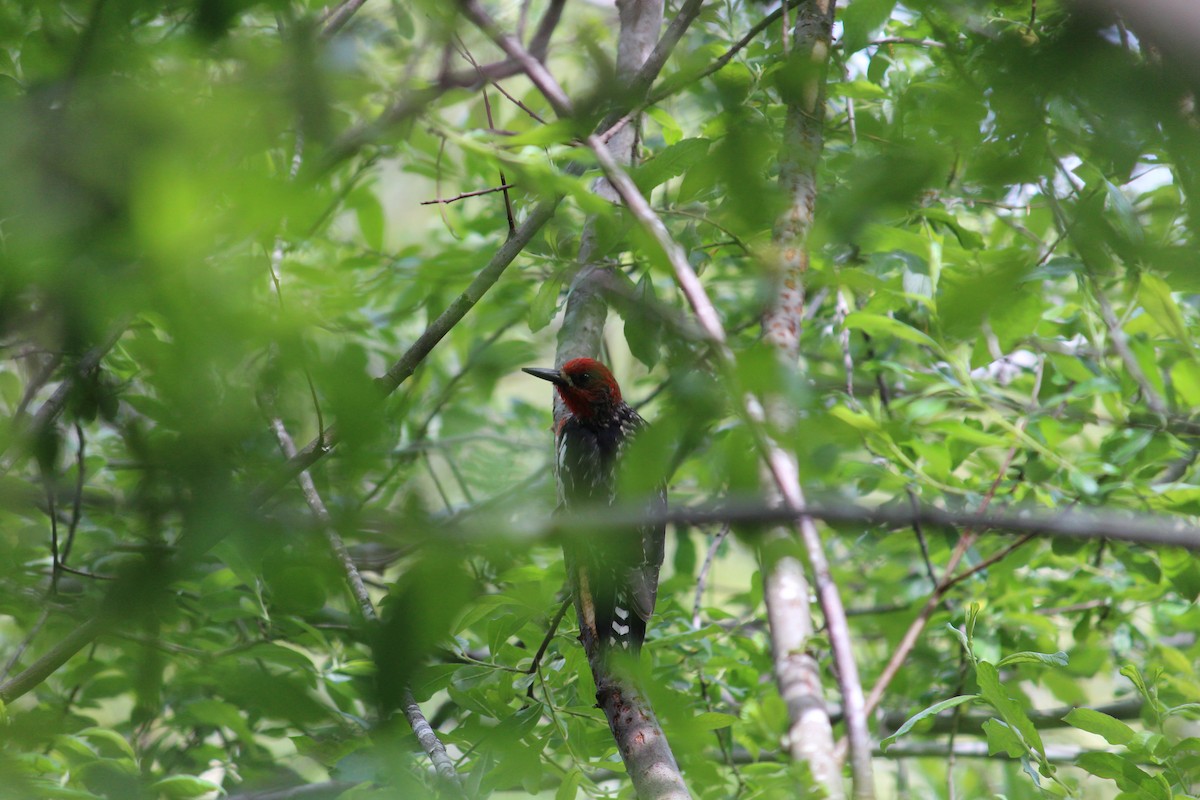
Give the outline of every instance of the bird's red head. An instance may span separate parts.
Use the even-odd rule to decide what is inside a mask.
[[[622,404],[621,390],[611,372],[605,365],[591,358],[576,358],[565,363],[561,369],[525,368],[525,372],[553,383],[565,404],[576,417],[590,418]]]

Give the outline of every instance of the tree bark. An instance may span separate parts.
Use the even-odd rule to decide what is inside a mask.
[[[582,637],[597,690],[597,701],[605,716],[637,795],[642,800],[684,800],[691,797],[665,735],[648,700],[632,678],[616,671],[600,655],[593,636]],[[596,223],[589,218],[580,234],[579,269],[571,284],[556,353],[556,366],[578,357],[600,357],[608,308],[604,297],[605,274],[611,267],[596,261]],[[663,0],[617,0],[621,27],[618,42],[617,79],[627,82],[635,76],[657,45],[663,21]],[[636,162],[640,131],[636,121],[621,128],[605,145],[607,152],[622,165],[630,165]],[[592,186],[596,194],[618,203],[620,199],[608,180],[601,178]],[[586,629],[578,587],[571,586],[582,633]],[[555,421],[561,420],[565,410],[555,392]]]
[[[764,342],[773,347],[785,369],[794,369],[798,358],[804,299],[804,277],[810,261],[805,241],[813,223],[816,195],[816,172],[823,143],[825,84],[834,13],[834,0],[810,0],[798,6],[789,71],[795,79],[783,84],[787,115],[780,157],[780,184],[790,204],[775,224],[775,287],[762,321]],[[845,795],[816,660],[807,651],[807,640],[813,632],[809,587],[791,529],[781,526],[767,531],[762,548],[764,587],[777,684],[788,709],[789,725],[785,743],[792,758],[807,763],[814,779],[835,800]],[[845,706],[855,797],[864,800],[874,795],[869,734],[865,722],[863,694],[853,657],[840,596],[830,576],[813,518],[802,515],[797,521],[815,576],[838,669]],[[763,473],[764,488],[773,503],[804,507],[796,459],[791,453],[781,453],[780,464]],[[788,430],[794,422],[789,405],[781,400],[767,401],[765,413],[775,430]],[[781,485],[779,471],[788,475],[787,488]]]

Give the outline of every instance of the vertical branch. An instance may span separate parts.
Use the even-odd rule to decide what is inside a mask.
[[[613,670],[599,652],[594,637],[583,636],[597,691],[597,699],[605,715],[639,799],[684,800],[690,796],[663,730],[648,700],[633,680]],[[596,219],[589,218],[580,234],[579,269],[570,288],[556,355],[557,365],[579,356],[598,356],[601,351],[607,308],[602,292],[605,273],[612,267],[596,262]],[[655,48],[663,22],[663,0],[618,0],[620,31],[618,39],[617,74],[622,83],[631,80]],[[626,125],[604,145],[607,154],[624,166],[636,163],[641,128],[635,123]],[[615,203],[620,199],[607,179],[601,178],[593,184],[593,191]],[[582,631],[584,627],[585,604],[576,584],[571,586]],[[565,412],[556,393],[554,419],[559,420]]]
[[[770,304],[762,318],[763,335],[786,369],[794,369],[797,360],[804,307],[804,279],[809,261],[806,239],[813,223],[816,194],[816,172],[823,144],[825,85],[834,13],[833,0],[811,0],[798,7],[788,68],[795,77],[783,95],[788,107],[780,159],[780,183],[789,205],[775,225],[776,262]],[[813,632],[808,583],[790,531],[781,525],[765,534],[762,550],[764,586],[777,683],[789,711],[788,749],[793,758],[807,762],[815,780],[835,799],[843,796],[840,770],[815,659],[807,653],[807,639]],[[798,525],[816,581],[837,668],[845,707],[855,798],[871,798],[874,793],[869,732],[866,722],[863,694],[840,596],[831,576],[814,520],[801,515]],[[795,455],[779,451],[763,480],[776,502],[804,505]],[[775,429],[789,430],[794,420],[785,402],[769,402],[764,414]]]
[[[587,602],[578,585],[571,585],[590,667],[595,681],[599,706],[604,712],[637,795],[642,800],[687,800],[690,796],[672,752],[650,704],[634,681],[614,669],[599,653],[594,636],[587,636]],[[597,356],[600,352],[607,309],[602,293],[605,266],[595,262],[596,221],[589,218],[580,234],[579,270],[570,288],[556,355],[557,365],[578,356]],[[621,26],[618,42],[618,74],[630,79],[638,74],[658,43],[663,21],[663,0],[617,0]],[[519,63],[561,118],[572,115],[572,103],[552,75],[512,37],[500,31],[476,0],[460,0],[463,13],[490,36],[512,58]],[[633,163],[637,155],[638,126],[628,124],[601,147],[606,158],[626,166]],[[594,192],[615,202],[619,192],[605,179],[596,182]],[[564,412],[556,396],[555,418],[560,420]]]

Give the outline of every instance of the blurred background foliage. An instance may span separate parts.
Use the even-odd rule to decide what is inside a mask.
[[[64,647],[75,655],[33,686],[4,685],[0,795],[16,798],[238,797],[303,785],[328,797],[422,797],[437,785],[402,716],[387,720],[408,685],[449,747],[471,795],[616,796],[620,766],[568,614],[536,673],[527,670],[555,612],[564,575],[546,524],[552,504],[548,394],[516,370],[548,363],[585,216],[598,215],[599,252],[633,291],[609,318],[606,358],[656,431],[643,448],[651,479],[668,472],[676,506],[746,497],[758,484],[753,444],[692,337],[670,274],[620,211],[592,197],[589,158],[573,141],[625,98],[612,73],[616,12],[599,4],[567,3],[546,62],[581,110],[564,124],[521,76],[481,92],[472,70],[500,55],[445,2],[369,2],[337,31],[313,2],[21,0],[0,5],[0,361],[0,667],[8,681]],[[783,397],[801,413],[791,437],[809,493],[832,504],[1144,511],[1192,518],[1200,512],[1194,408],[1200,400],[1196,193],[1200,156],[1193,55],[1162,47],[1111,8],[1047,1],[853,0],[838,11],[800,373],[783,375],[756,341],[767,290],[784,102],[797,83],[777,20],[739,48],[724,69],[704,75],[774,4],[709,2],[668,63],[643,122],[644,162],[634,174],[718,303],[746,386]],[[1124,544],[983,535],[971,545],[963,568],[982,567],[950,589],[873,720],[881,740],[911,715],[956,695],[979,694],[952,724],[920,722],[876,760],[882,797],[1183,797],[1196,793],[1200,569],[1191,553]],[[794,796],[804,777],[777,757],[786,711],[774,687],[751,527],[718,542],[719,528],[677,528],[644,663],[654,701],[695,794],[705,798]],[[868,689],[942,574],[959,532],[839,525],[826,531]],[[497,252],[509,227],[501,193],[421,206],[500,185],[503,170],[518,223],[545,197],[567,198],[498,282],[386,401],[375,383]],[[324,532],[291,482],[282,490],[274,416],[301,446],[334,422],[339,443],[312,471],[316,486],[382,612],[379,629],[363,624]],[[532,35],[545,3],[492,5],[500,25]],[[1109,715],[1042,711],[1114,703]],[[978,744],[988,761],[950,752]],[[835,686],[822,640],[813,645]]]

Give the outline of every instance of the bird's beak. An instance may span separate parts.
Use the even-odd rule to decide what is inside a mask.
[[[564,387],[569,386],[560,370],[548,368],[522,368],[522,371],[533,376],[549,381],[557,386]]]

